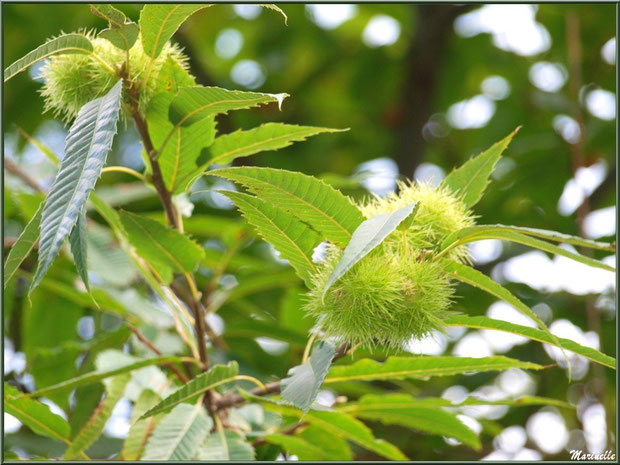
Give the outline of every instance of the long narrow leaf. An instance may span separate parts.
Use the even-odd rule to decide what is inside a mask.
[[[4,404],[5,412],[15,417],[37,434],[61,441],[69,445],[69,440],[71,432],[70,425],[62,417],[51,412],[48,406],[32,399],[26,398],[16,389],[7,383],[4,383]]]
[[[48,396],[56,393],[74,389],[78,387],[96,383],[110,377],[133,371],[147,366],[158,365],[163,365],[169,363],[181,363],[190,360],[186,358],[174,356],[160,356],[131,363],[115,369],[101,372],[96,371],[50,386],[38,390],[26,396],[31,397],[39,397]]]
[[[193,86],[195,87],[181,87],[170,105],[169,114],[170,121],[177,126],[188,126],[202,119],[213,115],[225,113],[232,110],[244,109],[276,101],[281,106],[282,102],[289,94],[271,94],[230,90],[214,87]]]
[[[130,420],[131,427],[124,441],[122,450],[120,455],[122,460],[131,461],[135,461],[140,459],[148,438],[161,419],[161,416],[154,416],[143,420],[139,420],[142,415],[150,408],[154,406],[160,397],[149,389],[144,389],[133,407]]]
[[[587,358],[595,362],[614,369],[616,368],[616,361],[615,359],[592,348],[583,346],[571,340],[562,338],[557,338],[557,342],[546,332],[538,329],[490,318],[483,316],[476,316],[472,317],[463,315],[455,315],[444,320],[444,323],[449,326],[458,326],[471,328],[495,330],[507,332],[529,338],[530,339],[562,348]]]
[[[39,263],[35,277],[30,287],[30,292],[37,286],[57,255],[64,240],[68,235],[76,222],[77,218],[100,174],[115,134],[120,107],[122,83],[120,79],[105,96],[94,100],[83,106],[70,130],[65,143],[65,156],[45,202],[40,226],[41,234],[39,250]]]
[[[540,229],[497,224],[495,225],[479,225],[462,229],[451,234],[443,241],[441,248],[443,249],[449,246],[453,243],[467,237],[482,234],[497,232],[514,232],[545,239],[550,241],[569,244],[577,246],[613,252],[616,249],[614,244],[590,240],[576,236],[569,235],[553,231]]]
[[[18,269],[21,264],[27,257],[30,253],[39,237],[39,229],[43,207],[43,203],[41,203],[35,214],[25,227],[21,234],[11,248],[7,256],[4,266],[4,286],[5,288]]]
[[[603,269],[608,271],[615,272],[615,268],[595,259],[565,249],[552,244],[518,232],[513,231],[484,229],[486,230],[477,230],[473,233],[464,236],[459,239],[453,241],[441,249],[440,255],[444,255],[446,251],[460,245],[481,240],[492,239],[504,240],[514,242],[557,255],[563,256],[590,266]]]
[[[26,69],[33,64],[50,56],[60,54],[77,54],[92,53],[93,47],[89,39],[84,34],[67,34],[50,40],[13,63],[4,70],[4,83],[17,74]]]
[[[164,412],[169,411],[177,405],[188,401],[207,391],[208,390],[220,385],[234,380],[234,378],[238,373],[238,366],[237,362],[233,361],[226,365],[215,365],[206,372],[195,377],[188,383],[184,385],[169,396],[165,398],[154,407],[147,411],[141,418],[142,419]]]
[[[278,149],[288,147],[295,141],[303,141],[308,137],[322,133],[340,132],[342,130],[316,127],[292,125],[280,123],[268,123],[247,131],[240,130],[216,138],[211,146],[206,150],[209,156],[208,164],[216,163],[222,165],[228,164],[237,158],[252,155],[262,151]]]
[[[471,429],[466,426],[452,413],[445,410],[441,407],[418,405],[411,401],[411,396],[398,394],[394,395],[387,394],[379,396],[367,395],[354,404],[349,404],[337,411],[348,413],[358,418],[376,421],[386,424],[393,424],[398,425],[432,434],[440,435],[454,438],[475,449],[479,449],[481,445],[478,437]]]
[[[476,358],[445,356],[435,356],[403,357],[393,356],[382,363],[369,359],[363,359],[353,364],[345,366],[332,366],[323,384],[328,384],[346,381],[364,380],[365,381],[426,378],[432,376],[443,376],[475,372],[508,370],[514,368],[538,370],[545,367],[534,363],[516,360],[502,356],[496,356]]]
[[[289,261],[300,277],[310,284],[310,277],[318,271],[312,260],[313,249],[322,241],[319,234],[291,214],[279,208],[274,204],[270,204],[256,197],[238,192],[228,191],[219,191],[236,204],[248,221],[266,241],[273,245],[283,258]]]
[[[242,167],[238,168],[229,168],[210,171],[209,174],[219,176],[246,186],[250,191],[266,202],[272,203],[296,216],[301,220],[309,224],[322,234],[324,238],[340,246],[346,246],[355,230],[364,220],[363,215],[350,199],[335,189],[314,177],[295,172],[268,168]]]
[[[468,207],[471,207],[479,201],[489,181],[490,176],[495,165],[513,138],[520,128],[519,127],[505,138],[477,156],[472,158],[461,166],[455,169],[444,179],[442,184],[451,189],[455,194],[459,196]]]
[[[126,385],[131,378],[128,374],[117,376],[108,386],[106,396],[95,410],[90,419],[74,439],[72,443],[63,456],[63,460],[70,460],[74,459],[96,441],[102,433],[108,419],[109,419],[116,404],[123,395]]]

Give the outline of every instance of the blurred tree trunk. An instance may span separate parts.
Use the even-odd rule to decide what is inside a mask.
[[[431,115],[435,89],[449,39],[453,33],[453,22],[456,17],[476,5],[411,5],[416,19],[416,31],[413,37],[409,51],[405,59],[405,77],[401,103],[401,117],[396,129],[398,138],[395,157],[401,174],[412,177],[416,167],[421,163],[425,144],[422,130]]]

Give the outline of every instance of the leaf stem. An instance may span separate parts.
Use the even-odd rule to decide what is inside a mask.
[[[143,181],[146,181],[146,177],[142,174],[130,168],[121,166],[109,166],[111,167],[106,167],[102,169],[102,175],[103,173],[114,172],[121,172],[129,174]]]
[[[258,379],[251,376],[245,375],[237,375],[232,379],[235,380],[246,380],[252,382],[262,390],[264,391],[267,389],[265,385],[259,380]]]
[[[307,343],[305,347],[304,352],[302,358],[302,364],[306,363],[308,360],[311,348],[313,343],[317,336],[317,333],[312,333],[312,334]]]

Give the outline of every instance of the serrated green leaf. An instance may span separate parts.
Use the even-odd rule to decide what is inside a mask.
[[[272,102],[278,102],[279,107],[288,94],[272,94],[231,90],[215,87],[192,86],[179,88],[178,92],[170,104],[169,113],[170,121],[176,126],[188,126],[204,118],[218,114],[227,113],[228,111],[248,108]]]
[[[290,454],[296,455],[300,461],[327,461],[332,460],[347,461],[351,461],[353,457],[350,449],[345,440],[340,437],[335,436],[315,426],[308,426],[299,430],[294,436],[276,433],[270,434],[263,437],[267,442],[281,446]]]
[[[41,203],[35,214],[27,224],[15,243],[12,246],[7,256],[4,266],[4,289],[18,269],[21,264],[27,257],[30,253],[39,237],[39,229],[43,207],[43,203]]]
[[[125,211],[120,211],[120,219],[129,241],[137,251],[139,255],[150,263],[158,270],[163,267],[182,273],[195,271],[204,256],[203,249],[187,236],[156,221]]]
[[[110,4],[90,4],[89,6],[91,11],[94,15],[99,17],[105,20],[109,23],[111,27],[119,28],[123,26],[126,22],[126,18],[125,14]]]
[[[126,385],[131,378],[127,373],[116,377],[108,386],[106,390],[106,396],[95,410],[89,420],[79,433],[77,434],[72,443],[63,456],[63,460],[70,460],[74,459],[78,456],[98,439],[102,433],[108,419],[109,419],[116,404],[123,395]]]
[[[475,236],[479,234],[484,234],[498,232],[513,232],[529,236],[533,236],[555,242],[563,243],[588,248],[613,252],[616,249],[614,244],[590,240],[576,236],[569,235],[553,231],[526,227],[510,226],[498,224],[494,225],[479,225],[462,229],[453,233],[446,237],[441,246],[442,250],[455,242],[470,236]]]
[[[361,223],[354,232],[340,260],[337,264],[328,278],[322,293],[322,297],[324,298],[329,288],[358,262],[376,247],[402,223],[405,219],[412,220],[416,213],[419,206],[419,201],[401,208],[393,212],[375,215]]]
[[[135,23],[131,22],[118,27],[112,27],[101,31],[98,36],[111,42],[116,47],[122,50],[129,50],[135,43],[139,34],[139,26]]]
[[[584,264],[609,271],[615,272],[615,268],[595,259],[580,254],[535,238],[528,235],[510,230],[505,230],[501,228],[493,228],[479,227],[472,230],[468,228],[461,233],[461,237],[452,236],[447,238],[442,247],[441,255],[445,254],[445,252],[459,245],[482,240],[491,239],[506,240],[524,245],[557,255],[563,256]],[[448,243],[448,239],[452,241]]]
[[[5,382],[4,385],[4,406],[5,412],[15,417],[20,421],[31,429],[35,433],[41,435],[70,444],[69,440],[71,431],[68,423],[62,417],[51,412],[48,406],[37,401],[25,397],[15,388]]]
[[[93,47],[89,39],[84,34],[66,34],[48,41],[18,60],[13,63],[4,70],[4,82],[5,82],[35,63],[53,55],[62,54],[75,54],[92,53]]]
[[[489,400],[482,399],[471,396],[466,398],[460,402],[452,402],[448,399],[433,397],[428,397],[416,398],[406,394],[383,394],[368,394],[363,396],[356,402],[350,402],[338,407],[338,411],[342,411],[355,416],[357,411],[374,410],[379,411],[384,407],[388,409],[394,408],[394,404],[400,405],[404,408],[436,408],[441,407],[458,409],[462,407],[475,406],[495,405],[516,406],[547,405],[575,410],[575,406],[567,402],[556,399],[533,396],[523,396],[515,399]]]
[[[303,416],[303,420],[334,436],[348,440],[366,449],[392,460],[407,460],[407,458],[400,450],[390,443],[374,437],[371,430],[362,423],[353,417],[345,413],[330,411],[310,411],[305,413],[292,407],[271,403],[263,403],[265,409],[276,411],[288,416],[299,418]]]
[[[189,460],[194,457],[202,439],[208,434],[212,427],[212,420],[206,413],[201,403],[195,405],[183,404],[177,405],[157,426],[147,442],[141,460]]]
[[[451,172],[443,181],[443,185],[449,187],[454,194],[457,194],[468,207],[472,207],[480,200],[489,180],[492,170],[504,151],[520,128],[518,128],[508,136],[477,156],[472,158],[462,165]]]
[[[40,225],[41,236],[39,248],[39,264],[29,292],[37,286],[57,255],[63,242],[75,224],[78,216],[99,176],[114,137],[120,108],[122,83],[120,79],[105,96],[95,99],[82,107],[68,134],[65,144],[65,156],[55,179],[46,198]]]
[[[276,150],[290,146],[294,141],[303,141],[308,137],[322,133],[340,132],[342,130],[305,126],[292,125],[281,123],[266,123],[256,128],[245,131],[239,130],[235,132],[218,137],[213,142],[205,151],[209,156],[208,164],[214,164],[225,165],[231,163],[234,159],[251,155],[268,150]]]
[[[398,379],[417,379],[435,376],[443,376],[475,372],[498,371],[516,368],[537,370],[545,367],[534,363],[521,361],[502,356],[496,356],[476,358],[445,356],[428,356],[404,357],[392,356],[382,363],[369,359],[364,359],[350,365],[331,367],[324,382],[326,384],[348,381],[363,380],[368,381]]]
[[[551,333],[546,325],[531,309],[505,288],[484,274],[471,267],[453,261],[445,260],[442,263],[444,270],[449,273],[453,278],[478,288],[502,300],[511,305],[524,315],[532,320],[548,335],[551,340],[555,341],[555,345],[563,349],[559,340],[556,336]]]
[[[90,288],[88,276],[87,255],[87,251],[86,216],[86,212],[83,206],[78,218],[76,224],[74,225],[69,237],[72,254],[79,274],[87,290],[90,291]]]
[[[142,9],[139,21],[142,44],[145,54],[153,60],[159,55],[165,44],[187,18],[198,10],[211,6],[208,4],[146,4]]]
[[[529,339],[556,346],[587,358],[595,362],[614,369],[616,368],[616,361],[615,359],[592,348],[583,346],[569,339],[559,338],[555,341],[547,332],[538,329],[490,318],[483,316],[476,316],[472,317],[463,315],[453,315],[444,320],[444,324],[451,326],[458,326],[471,328],[495,330],[507,332],[525,337]]]
[[[194,398],[210,389],[234,380],[234,378],[238,373],[238,363],[232,360],[228,365],[216,365],[212,367],[206,372],[199,375],[194,378],[160,402],[154,407],[147,411],[141,418],[147,418],[153,415],[168,411],[175,406]]]
[[[479,438],[473,431],[462,423],[455,415],[440,408],[423,408],[419,406],[411,405],[410,396],[399,394],[388,394],[379,396],[370,395],[362,397],[358,403],[348,405],[338,411],[345,411],[359,418],[376,421],[386,424],[393,424],[433,434],[452,437],[477,450],[481,447]]]
[[[312,260],[313,249],[322,241],[319,234],[300,221],[296,217],[272,204],[267,203],[256,197],[238,192],[226,191],[219,191],[230,199],[241,211],[249,223],[255,227],[258,233],[280,253],[281,257],[289,261],[300,277],[308,283],[311,276],[318,271]]]
[[[242,184],[264,201],[277,205],[307,223],[322,234],[324,238],[340,246],[345,246],[358,226],[364,221],[363,215],[350,199],[335,189],[314,177],[295,172],[268,168],[241,167],[239,168],[229,168],[210,171],[209,174],[219,176]]]
[[[154,147],[159,151],[158,160],[166,187],[174,194],[184,191],[189,187],[189,183],[203,170],[206,162],[201,155],[201,149],[212,143],[215,135],[215,122],[214,117],[205,118],[187,127],[176,127],[168,120],[168,113],[170,104],[180,87],[194,85],[194,78],[176,62],[170,57],[158,75],[157,91],[149,104],[147,111],[147,119],[152,140]]]
[[[291,368],[288,372],[288,377],[281,380],[281,396],[287,401],[298,407],[306,413],[315,400],[321,386],[336,353],[335,347],[327,342],[321,341],[313,350],[309,360],[304,364]]]
[[[240,434],[232,431],[219,430],[209,435],[199,448],[195,458],[197,460],[216,461],[214,460],[247,462],[255,460],[255,451],[251,444],[247,443]]]
[[[141,456],[148,438],[161,419],[161,416],[153,416],[143,420],[138,420],[147,410],[155,405],[160,397],[150,389],[144,389],[140,395],[132,410],[130,421],[131,426],[127,435],[124,441],[120,457],[124,460],[134,461],[139,460]]]
[[[274,4],[258,4],[262,7],[265,8],[270,9],[279,13],[284,17],[285,23],[287,26],[288,24],[288,18],[284,11]]]
[[[39,397],[48,396],[56,393],[74,389],[78,387],[96,383],[103,380],[114,376],[123,374],[149,366],[156,365],[163,365],[169,363],[181,363],[189,359],[173,356],[161,356],[142,360],[131,363],[126,363],[119,367],[111,370],[101,371],[96,371],[50,386],[38,390],[30,394],[23,396],[32,397]]]

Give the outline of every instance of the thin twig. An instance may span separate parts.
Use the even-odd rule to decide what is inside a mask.
[[[280,434],[287,435],[294,435],[298,430],[307,426],[309,422],[300,422],[293,425],[278,433]],[[252,446],[255,447],[268,443],[265,439],[260,437],[252,442]]]
[[[161,351],[155,346],[141,333],[139,329],[132,325],[131,323],[127,322],[128,328],[135,334],[138,339],[157,355],[160,356],[162,355]],[[167,363],[163,365],[165,366],[175,373],[178,378],[185,384],[189,382],[189,380],[173,363]]]
[[[5,157],[4,160],[4,166],[7,171],[16,176],[36,191],[40,193],[44,193],[43,189],[41,188],[39,184],[18,166],[11,158]]]

